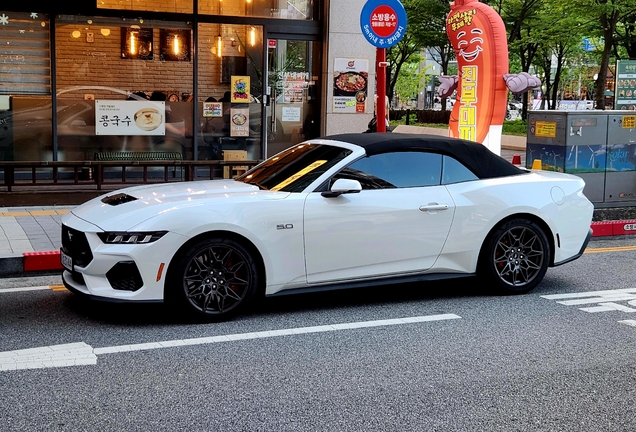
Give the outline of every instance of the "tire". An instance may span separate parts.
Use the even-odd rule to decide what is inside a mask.
[[[478,274],[489,287],[493,287],[497,292],[505,294],[519,294],[528,292],[535,288],[545,276],[551,256],[549,243],[545,233],[537,224],[527,219],[520,218],[507,221],[494,230],[485,243],[480,259]]]
[[[185,314],[206,321],[223,321],[233,317],[246,308],[254,296],[260,281],[256,263],[248,250],[240,243],[230,239],[216,237],[202,240],[185,249],[176,259],[171,267],[166,286],[166,300]]]

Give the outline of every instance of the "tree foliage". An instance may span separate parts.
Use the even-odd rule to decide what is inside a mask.
[[[481,0],[496,10],[503,19],[508,35],[508,46],[511,72],[529,72],[541,77],[543,94],[552,102],[550,106],[554,108],[567,91],[579,94],[579,89],[587,89],[587,96],[593,95],[599,108],[603,108],[607,73],[612,73],[616,60],[629,58],[636,59],[636,0],[578,0],[574,2],[564,2],[560,0]],[[392,90],[403,64],[418,51],[415,46],[427,48],[442,67],[442,73],[447,74],[453,54],[445,32],[445,19],[449,10],[449,0],[404,0],[409,22],[407,30],[411,37],[404,40],[404,44],[415,45],[409,50],[397,47],[388,57],[393,67],[389,86]],[[586,39],[592,42],[592,48],[584,51],[582,42]]]
[[[450,8],[447,0],[402,0],[403,4],[407,13],[408,23],[404,37],[393,47],[387,50],[387,60],[389,64],[387,71],[387,94],[392,101],[398,79],[405,64],[413,63],[413,56],[419,55],[423,47],[441,47],[443,54],[442,60],[447,68],[450,57],[449,51],[446,47],[450,47],[445,31],[445,19]],[[442,70],[445,71],[443,63]]]

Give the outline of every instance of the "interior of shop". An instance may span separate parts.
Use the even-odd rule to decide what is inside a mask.
[[[2,78],[13,77],[0,86],[0,98],[7,99],[8,109],[0,109],[0,160],[51,161],[94,160],[96,152],[179,152],[185,160],[223,160],[223,151],[242,150],[248,160],[261,159],[319,132],[318,89],[321,61],[321,43],[303,40],[264,39],[264,26],[225,22],[199,23],[195,30],[190,22],[153,19],[59,15],[52,20],[44,14],[12,13],[9,25],[0,29],[14,45],[13,54],[0,55],[13,69],[4,69]],[[217,15],[267,15],[284,13],[288,19],[309,19],[311,7],[308,1],[203,0],[198,2],[200,11]],[[98,7],[124,9],[188,12],[191,2],[179,0],[146,2],[105,0]]]

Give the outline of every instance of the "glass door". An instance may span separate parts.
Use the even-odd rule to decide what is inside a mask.
[[[267,142],[267,158],[297,143],[320,135],[320,96],[319,85],[321,61],[321,43],[312,41],[281,39],[267,39],[268,89],[270,95],[266,118]]]

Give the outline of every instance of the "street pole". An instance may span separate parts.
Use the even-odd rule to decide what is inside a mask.
[[[386,49],[382,48],[376,48],[376,85],[377,89],[376,118],[376,132],[386,132],[386,109],[388,109],[385,102],[386,98],[386,69],[387,65],[386,58]]]

